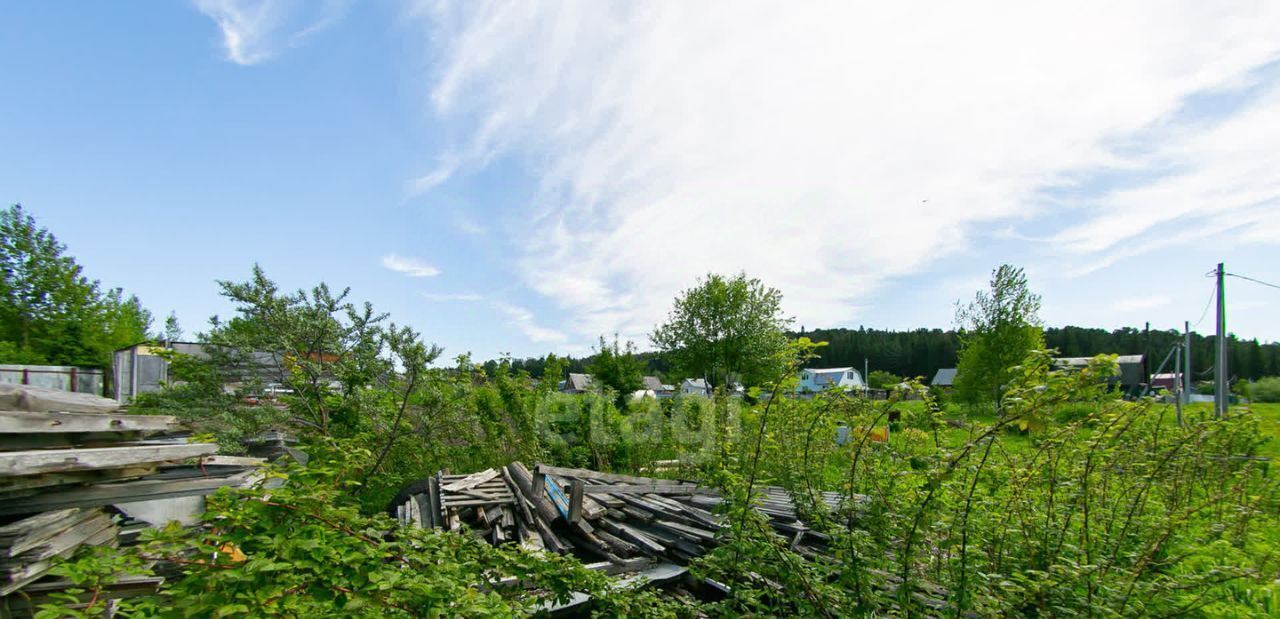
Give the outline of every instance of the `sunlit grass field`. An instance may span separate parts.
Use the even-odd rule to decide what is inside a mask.
[[[1258,419],[1261,432],[1267,439],[1259,448],[1257,455],[1280,459],[1280,404],[1270,403],[1233,405],[1229,411],[1232,416],[1255,415]],[[946,445],[954,447],[961,445],[970,438],[972,430],[968,427],[972,422],[983,424],[994,422],[994,417],[989,414],[975,413],[960,405],[949,405],[946,410],[946,419],[964,423],[966,427],[946,427],[939,436]],[[1034,446],[1038,432],[1021,433],[1011,429],[1000,437],[1006,449],[1015,449]],[[1195,403],[1184,406],[1184,417],[1188,422],[1206,419],[1212,415],[1212,405],[1208,403]],[[1171,404],[1160,404],[1152,412],[1161,416],[1171,426],[1176,424],[1175,406]],[[916,401],[909,401],[896,405],[903,408],[918,408],[924,403]]]

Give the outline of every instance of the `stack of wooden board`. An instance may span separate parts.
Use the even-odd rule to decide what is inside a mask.
[[[117,532],[113,519],[101,509],[84,509],[75,508],[41,513],[0,527],[0,596],[14,592],[46,573],[56,558],[68,556],[82,545],[95,545],[114,544]]]
[[[223,486],[242,484],[253,469],[248,459],[215,456],[216,443],[191,443],[183,437],[164,437],[181,429],[173,417],[122,414],[114,401],[83,394],[65,394],[36,388],[7,386],[0,395],[0,439],[0,597],[16,592],[44,576],[58,557],[67,557],[83,545],[114,545],[120,542],[118,523],[129,520],[123,513],[146,512],[166,516],[175,510],[160,500],[205,495]],[[1,598],[0,611],[11,610],[8,598]]]
[[[407,487],[388,506],[403,526],[435,527],[473,534],[494,543],[515,542],[527,549],[572,554],[583,560],[589,568],[623,576],[620,583],[641,576],[644,581],[662,573],[671,580],[666,594],[680,598],[711,599],[727,594],[729,586],[709,580],[691,581],[682,566],[716,547],[727,524],[718,507],[724,502],[718,490],[691,482],[624,475],[538,464],[531,470],[519,462],[469,475],[440,474]],[[800,519],[792,496],[780,487],[757,488],[755,509],[771,526],[780,543],[815,561],[830,561],[829,536],[810,528]],[[912,594],[926,611],[922,616],[944,616],[946,591],[920,583]],[[858,508],[866,499],[860,496],[848,501],[837,492],[818,492],[812,499],[835,513]],[[888,599],[895,599],[898,583],[888,576],[878,580]],[[554,613],[585,603],[581,599],[570,604],[542,609]]]
[[[690,561],[714,546],[724,523],[714,509],[722,500],[716,490],[688,482],[598,472],[539,464],[531,471],[520,462],[468,475],[441,474],[408,487],[389,508],[402,524],[457,530],[464,527],[495,544],[512,541],[531,549],[545,548],[560,553],[573,553],[585,559],[610,561],[620,566],[644,566],[658,560]],[[797,517],[789,496],[779,488],[766,488],[758,508],[794,548],[825,542],[825,536],[810,531]],[[839,507],[840,496],[828,492],[821,499],[833,508]]]

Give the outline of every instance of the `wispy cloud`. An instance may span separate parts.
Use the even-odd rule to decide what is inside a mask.
[[[564,333],[554,329],[541,326],[535,322],[535,317],[531,312],[523,307],[503,302],[494,302],[493,306],[508,317],[511,324],[519,330],[531,341],[537,343],[564,343],[568,338]]]
[[[336,24],[345,16],[350,4],[350,0],[195,0],[195,7],[216,22],[222,33],[222,41],[228,60],[241,65],[253,65],[271,58],[282,48],[296,47],[312,36]]]
[[[474,293],[428,293],[424,292],[420,295],[429,301],[442,302],[476,302],[484,300],[484,296]]]
[[[412,257],[404,257],[393,254],[389,254],[381,257],[381,263],[383,267],[395,272],[401,273],[411,277],[430,277],[438,275],[440,271],[438,268],[420,259]]]
[[[504,301],[493,299],[481,294],[468,292],[460,293],[435,293],[423,292],[419,294],[425,299],[435,302],[449,302],[484,303],[504,316],[509,324],[518,330],[533,343],[565,345],[569,337],[561,331],[539,324],[534,314],[525,307]]]
[[[1072,253],[1101,255],[1101,265],[1141,253],[1150,248],[1189,243],[1230,230],[1240,241],[1275,242],[1280,223],[1280,122],[1280,82],[1267,85],[1236,114],[1194,132],[1173,126],[1158,150],[1135,157],[1137,162],[1149,168],[1171,170],[1147,183],[1109,193],[1095,203],[1087,204],[1080,222],[1059,232],[1053,240]]]
[[[435,3],[419,13],[431,29],[432,56],[443,60],[427,105],[432,113],[470,130],[415,186],[421,192],[506,154],[527,162],[540,187],[528,212],[519,268],[525,283],[568,311],[576,337],[615,332],[638,339],[662,317],[672,296],[706,271],[745,271],[786,292],[787,309],[803,323],[834,325],[856,320],[850,309],[871,298],[885,279],[922,272],[970,245],[974,228],[1075,216],[1081,226],[1046,232],[1042,248],[1100,261],[1155,220],[1172,223],[1210,202],[1251,223],[1251,231],[1276,228],[1280,148],[1280,107],[1267,98],[1219,125],[1187,124],[1160,131],[1198,93],[1239,87],[1253,71],[1280,55],[1280,4],[1248,2],[1110,3],[919,4],[734,2],[732,11],[717,3]],[[1044,190],[1076,183],[1099,170],[1138,169],[1173,161],[1168,177],[1136,191],[1106,191],[1093,208],[1047,201]]]

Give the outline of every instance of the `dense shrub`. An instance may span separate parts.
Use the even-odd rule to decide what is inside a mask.
[[[1251,401],[1263,403],[1280,403],[1280,377],[1265,377],[1251,383],[1248,388],[1247,393]]]
[[[1248,414],[1178,427],[1153,401],[1128,402],[1109,396],[1104,385],[1084,375],[1049,372],[1046,356],[1024,362],[991,419],[971,419],[959,437],[908,426],[889,441],[856,440],[841,448],[828,439],[838,420],[848,423],[854,437],[869,437],[897,404],[842,397],[820,398],[811,402],[780,401],[767,414],[751,415],[732,457],[741,467],[727,467],[720,477],[734,499],[724,512],[733,520],[729,541],[698,564],[700,573],[735,587],[731,596],[708,611],[713,614],[920,615],[938,612],[923,604],[943,601],[943,616],[1131,616],[1268,617],[1280,612],[1279,489],[1262,462],[1242,457],[1255,453],[1260,441],[1257,420]],[[763,484],[783,484],[798,496],[809,524],[830,537],[834,562],[810,561],[791,551],[740,506]],[[814,498],[816,491],[836,488],[859,498],[832,512]],[[1032,439],[1003,431],[1028,419],[1048,420]]]

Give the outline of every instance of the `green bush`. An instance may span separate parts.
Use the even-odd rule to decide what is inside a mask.
[[[1247,393],[1251,401],[1262,403],[1280,403],[1280,376],[1260,378],[1249,385]]]

